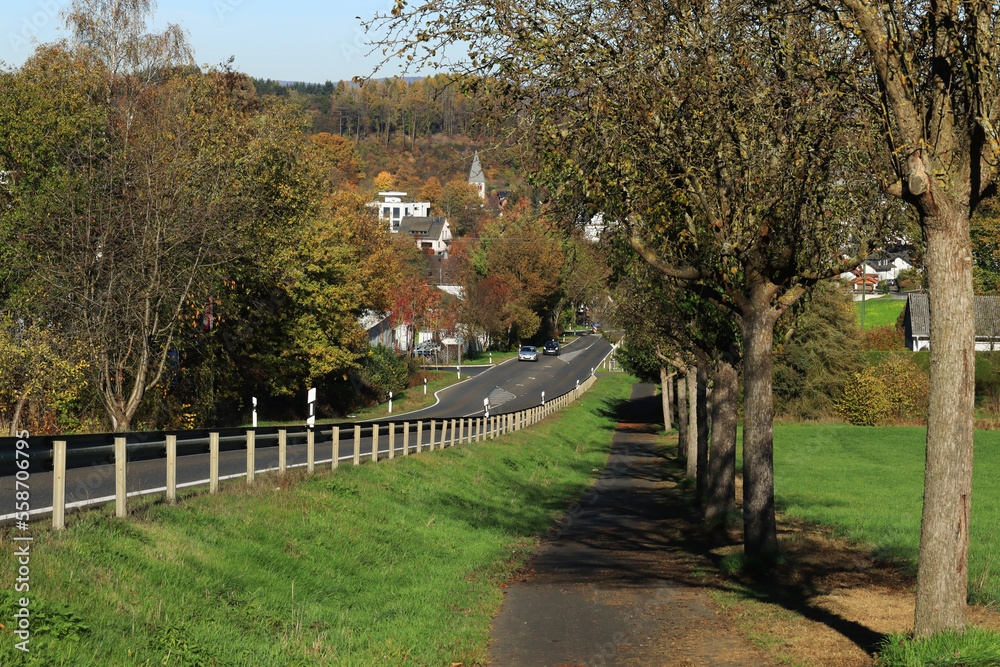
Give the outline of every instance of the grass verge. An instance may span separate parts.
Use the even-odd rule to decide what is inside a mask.
[[[72,516],[67,529],[56,533],[34,524],[30,564],[31,653],[16,651],[11,627],[2,628],[1,665],[199,665],[224,666],[475,664],[484,661],[490,623],[502,601],[501,583],[533,553],[538,537],[592,482],[606,461],[616,421],[608,415],[628,396],[633,377],[603,377],[581,401],[540,424],[500,440],[314,475],[263,476],[253,485],[233,482],[216,495],[190,491],[176,507],[146,499],[126,521],[95,511]],[[10,543],[0,556],[1,605],[6,623],[12,616],[17,563]]]

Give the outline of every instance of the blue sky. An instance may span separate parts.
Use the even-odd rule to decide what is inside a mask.
[[[376,13],[387,13],[393,0],[283,0],[159,0],[153,27],[161,27],[168,22],[179,24],[187,30],[199,64],[215,65],[234,55],[236,70],[261,78],[318,82],[370,75],[377,61],[364,55],[370,50],[365,44],[366,36],[357,17],[369,18]],[[43,43],[66,37],[58,13],[70,5],[70,0],[17,0],[18,9],[7,7],[0,15],[0,59],[9,67],[19,67],[34,50],[33,37]],[[402,72],[397,65],[380,72],[377,76],[391,76]]]

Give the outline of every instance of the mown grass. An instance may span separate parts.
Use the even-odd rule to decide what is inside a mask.
[[[864,301],[865,315],[864,326],[865,330],[881,326],[895,326],[900,313],[904,310],[907,300],[891,298],[887,296],[876,298],[869,298]],[[857,313],[859,327],[861,324],[862,301],[855,301],[855,306]]]
[[[865,427],[840,424],[807,424],[777,423],[774,430],[774,461],[776,506],[781,512],[823,525],[835,526],[837,533],[873,549],[877,556],[895,560],[915,569],[919,542],[924,470],[926,429],[918,427]],[[1000,605],[1000,431],[976,431],[969,569],[969,596],[974,601],[995,606]]]
[[[147,499],[126,521],[109,517],[108,510],[71,516],[68,529],[55,534],[40,524],[33,526],[30,584],[32,619],[31,653],[16,652],[10,628],[1,629],[0,665],[124,665],[440,665],[483,662],[490,624],[502,601],[501,582],[532,553],[539,535],[590,485],[606,461],[615,425],[614,408],[628,396],[633,377],[603,377],[581,401],[535,427],[498,440],[314,475],[263,476],[253,485],[235,482],[216,495],[190,491],[175,507]],[[16,563],[9,540],[0,558],[4,625],[11,618]]]

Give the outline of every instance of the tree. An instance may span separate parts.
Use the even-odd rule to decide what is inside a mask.
[[[640,5],[599,1],[581,4],[552,0],[521,8],[487,2],[439,0],[411,8],[400,2],[380,24],[397,54],[416,53],[425,45],[469,41],[466,73],[483,75],[465,80],[472,89],[490,89],[494,123],[516,116],[515,136],[531,149],[541,168],[535,176],[559,199],[588,217],[598,212],[619,223],[618,232],[628,238],[636,252],[665,275],[702,290],[739,319],[742,331],[745,390],[744,459],[744,549],[765,564],[778,555],[773,496],[771,362],[774,324],[780,315],[819,281],[859,263],[841,258],[841,240],[850,241],[852,255],[893,210],[875,194],[872,181],[856,167],[863,156],[848,140],[861,129],[853,101],[838,93],[833,74],[851,66],[851,55],[825,38],[812,17],[790,3],[766,5],[680,3]]]
[[[970,218],[981,203],[995,192],[1000,148],[997,126],[1000,115],[1000,11],[994,3],[913,3],[901,5],[877,5],[855,0],[842,0],[835,3],[817,3],[836,20],[842,42],[858,45],[865,57],[847,74],[863,110],[873,119],[876,131],[861,136],[873,151],[872,169],[879,175],[883,189],[915,209],[926,240],[925,268],[929,285],[930,325],[934,343],[931,353],[927,453],[915,615],[916,636],[965,627],[973,446],[974,375],[973,278]]]
[[[56,99],[69,101],[75,114],[67,118],[42,115],[37,130],[8,137],[2,159],[4,168],[15,174],[11,187],[14,204],[1,214],[20,237],[26,265],[32,266],[31,308],[62,327],[66,335],[81,343],[88,356],[87,372],[117,430],[127,430],[146,392],[161,380],[175,342],[181,315],[197,282],[259,241],[268,242],[276,220],[286,220],[307,208],[309,185],[297,163],[302,139],[300,119],[279,106],[270,107],[259,102],[247,78],[227,71],[201,72],[191,69],[177,30],[147,36],[141,29],[150,4],[139,1],[75,3],[68,14],[72,42],[43,48],[12,79],[18,91],[3,100],[45,107],[50,101],[33,97],[47,90],[63,90]],[[40,137],[47,156],[44,162],[34,160]]]
[[[475,187],[460,179],[449,180],[443,187],[435,207],[439,213],[447,217],[456,236],[464,236],[473,232],[484,213],[484,202]]]
[[[283,267],[282,288],[288,296],[289,307],[282,315],[288,343],[280,348],[280,362],[273,367],[270,381],[273,389],[281,393],[289,393],[301,387],[304,381],[311,386],[318,380],[332,373],[344,374],[358,369],[358,363],[368,352],[368,339],[357,320],[365,311],[384,312],[390,308],[392,288],[398,281],[398,265],[394,258],[388,232],[376,217],[370,215],[362,198],[354,193],[339,193],[326,198],[317,215],[306,220],[276,255],[276,265]]]
[[[75,351],[49,327],[42,324],[21,322],[17,324],[7,315],[0,320],[0,407],[4,408],[0,414],[0,421],[5,427],[9,422],[9,433],[13,437],[20,429],[26,405],[31,401],[37,401],[43,409],[52,409],[75,398],[85,382],[83,378],[84,362],[81,355]]]
[[[441,199],[443,192],[442,187],[437,177],[432,176],[427,181],[423,187],[419,192],[419,200],[435,204]]]
[[[478,240],[473,243],[466,260],[463,281],[467,296],[463,305],[465,322],[485,332],[494,340],[500,340],[507,347],[537,335],[544,316],[559,301],[560,283],[564,258],[559,241],[548,229],[543,219],[522,210],[515,211],[485,226]]]
[[[374,178],[373,187],[378,191],[387,191],[392,189],[395,185],[395,178],[388,171],[382,171]]]
[[[331,193],[335,190],[356,185],[358,181],[363,175],[360,170],[360,166],[355,157],[354,147],[352,143],[340,136],[322,132],[310,137],[308,159],[314,162],[318,170],[322,173],[324,190]]]

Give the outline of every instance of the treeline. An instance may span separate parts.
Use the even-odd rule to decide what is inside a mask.
[[[479,106],[475,99],[463,93],[456,78],[450,75],[439,74],[414,81],[399,78],[372,80],[360,83],[350,81],[328,82],[321,84],[296,83],[286,84],[271,80],[252,79],[258,94],[285,97],[303,106],[311,115],[313,132],[330,132],[352,139],[357,143],[368,137],[376,137],[386,144],[392,134],[406,135],[412,151],[418,141],[429,142],[435,134],[481,138],[486,137],[486,130],[477,116]]]

